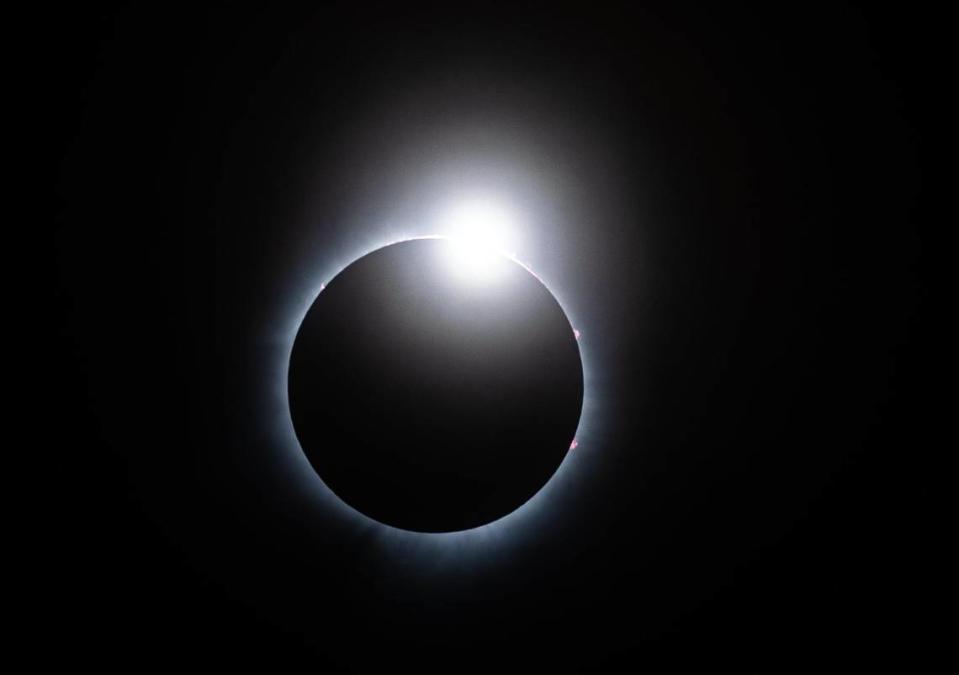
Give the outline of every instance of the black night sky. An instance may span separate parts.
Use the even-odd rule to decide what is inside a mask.
[[[43,368],[41,446],[57,497],[44,527],[44,607],[32,621],[50,658],[131,670],[145,665],[343,672],[595,671],[691,664],[730,664],[775,671],[786,665],[875,664],[911,658],[921,534],[910,514],[918,457],[927,444],[922,393],[931,355],[921,347],[926,173],[922,127],[929,80],[923,16],[834,3],[776,8],[675,3],[494,5],[487,3],[258,5],[218,4],[188,11],[133,5],[78,7],[43,20],[43,147],[51,149],[43,206],[50,216],[53,324]],[[289,414],[274,404],[287,385],[282,365],[307,299],[336,270],[379,245],[456,191],[476,185],[506,197],[525,215],[521,253],[558,296],[581,336],[587,386],[579,442],[535,512],[478,539],[395,535],[324,498],[282,437]],[[422,445],[435,430],[462,431],[464,402],[452,396],[415,405]],[[316,394],[345,428],[385,434],[365,411],[345,405],[344,385]],[[540,426],[510,437],[517,450],[557,427],[537,411]],[[529,364],[515,391],[545,372]]]

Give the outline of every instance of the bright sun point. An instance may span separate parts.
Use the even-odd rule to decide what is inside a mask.
[[[510,213],[495,203],[483,200],[475,200],[458,204],[448,210],[441,219],[441,230],[448,242],[448,261],[457,275],[470,280],[483,281],[492,279],[503,270],[508,259],[514,255],[513,250],[515,223]]]

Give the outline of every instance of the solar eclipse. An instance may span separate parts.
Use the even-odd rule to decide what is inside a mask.
[[[583,401],[583,374],[576,337],[561,307],[542,282],[523,266],[471,240],[436,238],[406,241],[376,250],[347,267],[321,292],[301,324],[290,358],[289,390],[292,419],[300,445],[320,477],[345,502],[379,522],[414,532],[451,532],[482,526],[517,509],[538,491],[556,471],[573,442]]]
[[[53,324],[28,336],[44,342],[32,376],[40,443],[13,453],[37,455],[41,514],[28,529],[50,544],[33,591],[53,590],[37,607],[38,651],[136,662],[144,656],[246,669],[376,673],[412,665],[419,671],[581,672],[690,656],[770,664],[786,654],[861,659],[886,631],[899,643],[889,578],[911,579],[890,550],[921,562],[903,488],[929,428],[923,327],[925,214],[921,101],[937,88],[932,55],[910,48],[909,31],[929,46],[928,16],[849,5],[799,12],[774,7],[556,6],[273,5],[160,12],[125,5],[40,16],[40,47],[23,53],[43,63],[31,143],[58,149],[44,160],[42,214],[19,227],[49,233],[55,285],[32,305]]]

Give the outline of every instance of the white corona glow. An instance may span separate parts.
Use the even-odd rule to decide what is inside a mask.
[[[583,306],[581,294],[565,291],[557,262],[529,256],[532,243],[524,233],[541,233],[545,226],[540,217],[526,209],[512,209],[513,199],[491,198],[485,191],[482,196],[445,202],[444,208],[426,208],[404,218],[369,226],[362,237],[351,234],[332,250],[324,245],[321,255],[306,253],[288,274],[286,302],[277,306],[277,314],[262,335],[273,357],[268,360],[273,386],[265,389],[270,398],[263,403],[272,413],[264,418],[266,437],[276,447],[300,497],[317,507],[310,516],[330,520],[352,536],[370,537],[375,546],[413,575],[438,570],[496,564],[507,552],[522,547],[533,533],[543,533],[563,522],[555,514],[572,509],[586,496],[582,487],[589,482],[583,479],[596,468],[597,453],[583,450],[601,446],[599,420],[601,409],[601,385],[594,362],[597,352],[578,335],[585,389],[579,425],[571,443],[578,451],[568,453],[550,480],[522,506],[493,522],[459,532],[427,533],[410,531],[379,523],[341,500],[327,486],[310,465],[296,438],[290,415],[288,389],[290,351],[303,318],[328,283],[353,262],[384,246],[416,239],[443,239],[451,242],[450,252],[439,264],[461,263],[457,278],[476,281],[491,279],[484,272],[494,272],[496,267],[483,267],[481,260],[502,260],[505,269],[516,263],[549,288],[575,326]]]
[[[448,241],[445,251],[447,262],[456,276],[473,282],[488,282],[496,279],[505,269],[516,243],[516,219],[504,206],[488,199],[475,198],[456,203],[447,209],[440,217],[438,225]]]

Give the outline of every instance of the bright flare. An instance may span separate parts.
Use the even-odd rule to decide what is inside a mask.
[[[442,229],[449,241],[449,262],[457,275],[476,281],[486,281],[495,278],[504,268],[512,254],[514,223],[510,213],[495,204],[481,199],[459,204],[449,210],[442,219]]]

